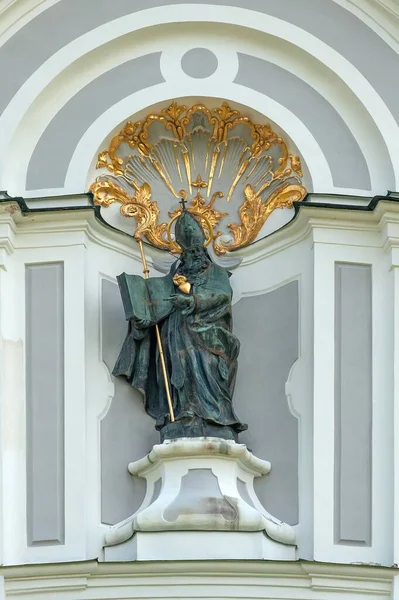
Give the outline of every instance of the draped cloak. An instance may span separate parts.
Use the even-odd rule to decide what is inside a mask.
[[[248,428],[236,417],[232,404],[237,368],[237,360],[240,345],[238,340],[232,332],[232,318],[231,307],[232,291],[227,270],[212,263],[191,281],[191,293],[194,303],[188,314],[183,314],[181,309],[174,307],[168,298],[171,294],[182,293],[173,285],[173,275],[179,271],[175,262],[167,276],[146,280],[152,287],[147,289],[147,297],[143,290],[143,281],[141,277],[124,274],[118,278],[128,322],[128,333],[113,371],[114,376],[124,376],[134,388],[144,393],[145,410],[156,420],[156,428],[160,429],[169,422],[169,412],[159,354],[153,325],[159,325],[170,385],[176,422],[181,420],[200,419],[211,425],[228,427],[237,433]],[[144,306],[148,312],[141,312]]]

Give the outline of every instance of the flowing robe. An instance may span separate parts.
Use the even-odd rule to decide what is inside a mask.
[[[152,311],[151,319],[129,318],[129,331],[112,374],[125,376],[134,388],[141,390],[144,394],[146,411],[156,420],[156,428],[161,429],[169,423],[169,414],[162,370],[153,324],[159,324],[170,385],[176,422],[194,423],[199,421],[212,426],[229,428],[236,433],[247,428],[238,419],[233,410],[232,399],[236,376],[239,341],[232,332],[231,293],[228,271],[212,263],[193,279],[190,295],[194,298],[193,307],[185,314],[170,304],[162,307],[163,298],[150,298],[150,303],[157,309]],[[173,284],[173,276],[176,272],[176,263],[165,278],[157,278],[157,295],[169,293],[181,293]],[[144,298],[138,298],[142,302],[149,301]]]

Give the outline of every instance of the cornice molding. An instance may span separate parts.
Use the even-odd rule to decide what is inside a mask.
[[[378,247],[384,247],[388,234],[391,239],[391,245],[399,244],[399,238],[395,237],[394,232],[399,231],[399,198],[392,194],[385,196],[377,196],[365,204],[364,199],[352,198],[341,198],[347,203],[333,203],[331,197],[311,195],[306,202],[296,203],[296,217],[285,226],[266,237],[247,247],[235,252],[234,256],[242,258],[241,268],[254,264],[304,241],[309,240],[313,243],[331,243]],[[0,245],[3,238],[3,247],[7,246],[7,253],[37,244],[43,246],[87,244],[88,241],[127,256],[140,264],[140,256],[132,237],[111,227],[105,223],[96,207],[88,206],[30,209],[22,199],[5,199],[0,202],[0,223],[9,226],[9,236],[0,230]],[[165,257],[165,253],[146,244],[149,261],[161,260]],[[331,239],[331,231],[340,232],[336,239]],[[355,233],[372,234],[366,239]],[[32,237],[38,235],[45,237],[36,242]],[[55,241],[51,234],[57,235]]]
[[[243,560],[229,561],[220,560],[204,561],[165,561],[147,562],[143,561],[119,562],[104,562],[94,559],[85,561],[77,561],[24,565],[0,566],[0,576],[10,579],[25,577],[50,577],[64,574],[90,576],[102,576],[129,575],[133,577],[149,575],[153,577],[167,574],[177,576],[185,576],[188,572],[189,563],[191,574],[206,575],[229,575],[236,577],[276,575],[295,575],[300,577],[321,575],[328,576],[340,575],[344,577],[360,578],[366,580],[377,580],[390,581],[394,577],[399,575],[399,567],[383,567],[378,565],[329,563],[313,561],[298,560],[294,562],[286,561]]]
[[[127,256],[141,265],[140,254],[132,237],[109,226],[102,220],[93,206],[86,206],[67,209],[45,209],[31,210],[21,201],[17,202],[13,199],[0,201],[0,249],[1,247],[1,224],[7,224],[11,229],[12,235],[7,241],[10,252],[37,244],[30,237],[55,234],[57,238],[56,244],[50,236],[47,241],[42,237],[38,244],[42,247],[63,246],[86,245],[87,240],[106,248]],[[163,252],[146,245],[146,254],[148,248],[148,258],[151,266],[153,259],[159,259],[165,256]]]
[[[0,568],[0,575],[4,577],[7,596],[14,596],[40,593],[42,598],[47,594],[75,592],[76,599],[90,587],[90,597],[94,599],[104,597],[104,591],[107,590],[107,597],[114,598],[124,595],[122,588],[128,589],[137,586],[151,590],[153,598],[171,597],[179,585],[185,585],[185,597],[191,597],[189,589],[194,592],[200,578],[203,597],[216,597],[220,594],[224,597],[223,586],[234,586],[237,598],[245,598],[247,594],[242,592],[248,585],[266,589],[275,588],[295,588],[295,598],[309,598],[309,589],[334,594],[338,591],[359,595],[378,594],[378,597],[390,597],[393,579],[398,573],[397,569],[372,566],[346,565],[299,561],[295,562],[251,561],[183,561],[104,563],[93,560],[78,563],[74,562],[39,565],[25,565]]]
[[[363,246],[368,245],[379,247],[383,247],[385,240],[381,238],[388,214],[391,223],[399,223],[399,203],[395,200],[384,197],[376,197],[367,206],[335,204],[308,202],[301,203],[296,206],[297,212],[295,218],[283,228],[247,247],[235,253],[243,259],[241,266],[251,265],[265,259],[266,257],[281,251],[308,239],[313,243],[327,243],[346,244]],[[326,237],[331,230],[335,231],[346,232],[346,236],[331,242],[331,236]],[[366,242],[364,237],[354,236],[355,233],[375,234],[373,238],[369,237]],[[327,235],[322,235],[324,230]]]

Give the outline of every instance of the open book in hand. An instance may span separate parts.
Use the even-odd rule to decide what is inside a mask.
[[[172,312],[174,308],[170,298],[175,292],[175,288],[172,277],[169,275],[162,277],[153,277],[146,279],[140,276],[123,273],[117,277],[125,312],[126,320],[135,319],[150,322],[154,324],[162,320]]]

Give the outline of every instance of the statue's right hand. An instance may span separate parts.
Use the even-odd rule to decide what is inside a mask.
[[[170,299],[174,307],[175,307],[183,311],[192,309],[194,305],[194,300],[193,296],[180,294],[176,294],[171,296],[170,295]]]
[[[133,320],[132,318],[133,325],[138,329],[145,329],[149,327],[150,327],[151,323],[149,320],[145,320],[139,319],[134,318]]]

